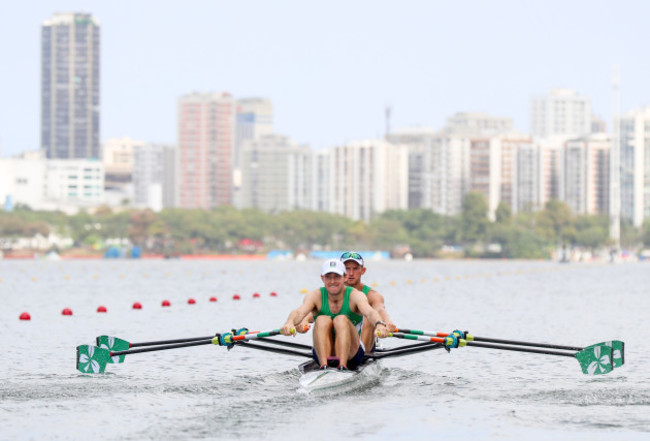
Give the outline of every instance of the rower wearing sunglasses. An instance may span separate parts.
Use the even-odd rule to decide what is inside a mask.
[[[357,252],[350,251],[342,254],[340,260],[344,265],[346,269],[346,277],[345,284],[363,292],[366,296],[370,305],[379,313],[389,332],[395,332],[397,329],[391,319],[385,308],[384,297],[378,292],[369,286],[362,283],[361,278],[366,271],[363,257]],[[372,352],[375,346],[376,338],[375,326],[364,320],[361,323],[361,328],[360,339],[365,349],[366,353]]]

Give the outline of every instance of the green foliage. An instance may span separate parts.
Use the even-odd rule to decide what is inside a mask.
[[[506,202],[501,201],[498,205],[495,211],[495,219],[498,224],[510,224],[512,220],[512,210],[509,204],[505,203]]]
[[[650,220],[646,220],[643,225],[641,235],[641,240],[645,248],[650,248]]]
[[[437,257],[445,245],[461,246],[466,254],[478,257],[549,258],[550,251],[563,244],[595,249],[608,245],[608,218],[604,216],[572,216],[567,205],[558,201],[551,201],[539,212],[525,211],[513,215],[508,204],[500,203],[495,212],[495,222],[488,222],[487,202],[481,193],[468,193],[463,202],[460,216],[443,216],[426,209],[403,211],[390,209],[367,223],[332,214],[305,210],[270,214],[254,209],[236,209],[229,205],[210,210],[166,209],[158,213],[147,210],[112,210],[104,206],[92,214],[81,212],[71,216],[58,212],[42,212],[23,207],[12,212],[0,212],[0,238],[9,239],[54,233],[72,238],[76,247],[98,250],[115,240],[123,242],[127,239],[147,252],[170,254],[229,253],[263,252],[276,248],[303,252],[315,249],[381,249],[399,253],[409,250],[416,257]],[[621,244],[628,249],[642,244],[650,248],[650,222],[646,222],[640,231],[624,221],[621,228]]]
[[[464,242],[468,244],[473,244],[484,238],[489,224],[488,213],[488,204],[483,194],[476,192],[469,192],[464,198],[462,206],[462,216],[461,220],[462,228],[461,236]]]
[[[572,229],[572,217],[570,209],[566,203],[554,199],[546,203],[544,209],[537,214],[537,233],[550,243],[560,244],[561,243],[571,242],[575,235],[575,229]]]

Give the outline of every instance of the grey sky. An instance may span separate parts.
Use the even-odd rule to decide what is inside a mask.
[[[513,117],[517,128],[527,131],[530,98],[556,87],[572,88],[591,98],[594,113],[610,124],[612,104],[611,77],[613,64],[621,65],[621,107],[623,111],[650,104],[649,1],[634,1],[471,1],[317,1],[118,0],[102,1],[44,0],[6,3],[0,10],[0,150],[3,157],[40,147],[40,25],[55,12],[89,12],[101,23],[101,140],[125,136],[144,141],[173,143],[176,139],[176,99],[192,91],[210,92],[229,91],[236,97],[266,96],[273,102],[275,131],[318,149],[350,140],[382,136],[385,128],[384,107],[392,106],[392,128],[417,125],[441,128],[446,117],[458,111],[483,111],[493,115]]]

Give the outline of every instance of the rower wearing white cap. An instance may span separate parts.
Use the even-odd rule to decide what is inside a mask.
[[[338,359],[338,368],[344,370],[356,368],[364,360],[364,349],[360,342],[359,329],[363,318],[372,323],[380,337],[388,337],[388,330],[379,313],[371,307],[365,295],[360,291],[350,286],[345,286],[345,267],[339,259],[329,259],[322,264],[321,277],[324,287],[307,293],[301,305],[290,313],[288,319],[281,329],[282,334],[291,335],[295,333],[295,327],[311,312],[316,320],[313,330],[313,354],[316,361],[322,369],[328,366],[329,360],[334,357]]]

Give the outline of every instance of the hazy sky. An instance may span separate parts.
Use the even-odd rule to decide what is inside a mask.
[[[514,118],[516,128],[528,131],[530,98],[556,87],[572,88],[591,98],[594,113],[610,123],[612,110],[612,65],[621,65],[621,110],[650,105],[650,1],[491,0],[365,1],[326,1],[109,0],[101,1],[45,0],[6,2],[0,8],[0,152],[3,157],[40,147],[40,26],[55,12],[91,12],[101,24],[101,140],[124,136],[145,141],[168,143],[176,142],[176,98],[191,91],[232,93],[236,97],[267,97],[273,102],[275,131],[319,149],[351,140],[383,136],[385,128],[384,108],[392,106],[392,128],[418,125],[440,128],[448,115],[461,111],[480,111]]]

